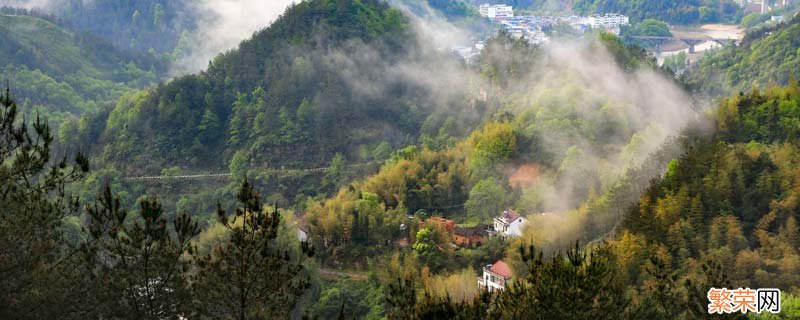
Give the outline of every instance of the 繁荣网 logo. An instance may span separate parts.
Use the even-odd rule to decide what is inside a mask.
[[[730,290],[726,288],[711,288],[706,295],[709,301],[708,314],[727,314],[739,312],[744,313],[753,312],[758,313],[767,312],[775,314],[780,313],[780,299],[781,295],[779,289],[774,289],[768,288],[755,290],[748,288],[740,288]]]

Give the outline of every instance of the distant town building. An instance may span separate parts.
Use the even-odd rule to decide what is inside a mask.
[[[465,247],[480,246],[486,242],[488,237],[487,230],[488,226],[484,224],[480,224],[473,227],[460,227],[456,226],[453,233],[453,242],[457,245],[461,247]]]
[[[498,5],[486,4],[482,4],[479,8],[480,15],[492,19],[501,19],[510,18],[514,17],[513,8],[512,6],[504,5],[500,4]]]
[[[520,215],[514,210],[506,210],[499,216],[494,218],[493,222],[494,232],[493,236],[499,236],[505,238],[521,236],[524,225],[528,223],[528,220]]]
[[[629,24],[629,17],[624,15],[614,14],[606,14],[604,15],[593,15],[586,18],[586,23],[594,29],[618,29],[622,26]]]
[[[491,292],[497,292],[505,290],[507,282],[512,279],[512,273],[510,268],[503,260],[499,260],[494,263],[483,268],[483,275],[481,279],[479,279],[479,285],[481,289]]]

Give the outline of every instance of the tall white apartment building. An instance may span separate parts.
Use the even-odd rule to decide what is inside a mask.
[[[587,18],[587,23],[594,29],[615,29],[625,25],[629,25],[629,17],[624,15],[614,14],[606,14],[604,15],[592,15]]]
[[[512,6],[504,5],[500,5],[483,4],[479,8],[480,15],[492,19],[501,19],[510,18],[514,17],[513,8]]]

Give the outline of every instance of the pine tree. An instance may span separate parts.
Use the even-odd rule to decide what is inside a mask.
[[[60,228],[63,218],[73,215],[79,210],[78,199],[70,196],[65,191],[66,185],[82,178],[89,169],[88,161],[82,154],[76,154],[74,161],[68,161],[66,156],[60,159],[52,159],[51,152],[53,137],[46,122],[37,116],[30,125],[24,118],[20,121],[16,103],[11,97],[10,90],[6,89],[5,93],[0,95],[0,319],[44,319],[53,318],[68,319],[81,317],[74,305],[81,296],[76,294],[81,288],[78,275],[71,266],[72,260],[62,256],[62,251],[67,250]]]
[[[302,245],[302,254],[294,254],[284,248],[279,248],[276,243],[280,224],[280,215],[277,208],[271,212],[262,207],[259,195],[255,191],[246,178],[236,196],[243,207],[236,209],[232,216],[222,209],[218,207],[218,220],[228,231],[227,240],[216,246],[210,254],[197,258],[198,271],[195,282],[194,288],[197,311],[202,315],[218,319],[251,319],[276,318],[286,315],[293,307],[298,298],[309,285],[303,264],[303,256],[310,256],[313,252],[306,244]]]
[[[179,214],[171,223],[167,222],[161,204],[155,199],[143,199],[140,203],[139,216],[131,217],[121,204],[118,196],[113,196],[110,187],[106,184],[94,205],[85,207],[89,220],[87,227],[89,238],[83,246],[91,281],[96,284],[96,307],[92,314],[96,316],[123,319],[175,319],[189,313],[191,299],[186,271],[190,268],[190,261],[184,258],[184,254],[191,254],[194,250],[190,242],[199,232],[199,225],[186,214]]]
[[[215,113],[213,112],[211,108],[206,108],[206,109],[197,128],[199,135],[200,140],[203,144],[207,144],[211,142],[217,137],[220,126],[219,119]]]

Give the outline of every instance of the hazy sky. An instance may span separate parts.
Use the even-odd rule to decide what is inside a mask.
[[[194,43],[201,47],[194,47],[192,53],[187,57],[179,62],[178,71],[192,72],[204,69],[212,58],[220,53],[237,47],[240,42],[249,38],[253,33],[266,27],[285,11],[287,7],[297,1],[293,0],[205,0],[194,2],[196,7],[192,9],[201,11],[205,20],[199,23],[200,29],[195,34]]]

